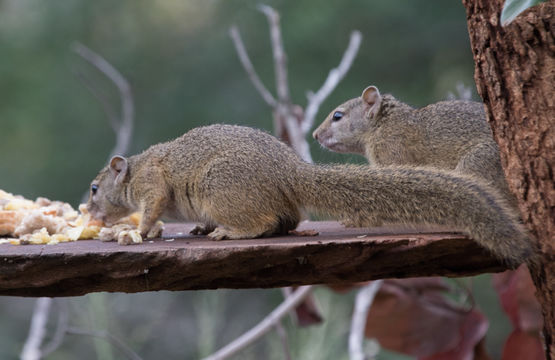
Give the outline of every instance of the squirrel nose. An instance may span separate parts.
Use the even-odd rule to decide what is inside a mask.
[[[312,135],[313,135],[313,138],[317,140],[318,140],[318,132],[315,130]]]

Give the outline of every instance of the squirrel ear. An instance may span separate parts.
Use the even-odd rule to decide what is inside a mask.
[[[121,183],[127,174],[128,166],[127,158],[117,155],[111,158],[109,166],[110,172],[116,177],[115,182],[117,183]]]
[[[379,91],[377,87],[373,86],[368,86],[368,87],[364,89],[361,96],[364,101],[369,105],[371,106],[378,105],[381,101],[381,96]]]

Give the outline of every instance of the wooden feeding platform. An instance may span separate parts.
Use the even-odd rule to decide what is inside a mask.
[[[195,236],[188,234],[195,224],[167,224],[162,237],[137,245],[121,246],[116,243],[88,240],[52,245],[0,245],[0,295],[27,296],[76,296],[99,291],[135,293],[147,291],[231,288],[265,288],[312,284],[346,284],[384,278],[399,278],[425,276],[444,276],[455,277],[502,271],[506,268],[470,239],[459,233],[420,228],[409,230],[396,227],[362,228],[346,228],[336,222],[303,222],[297,230],[315,230],[319,235],[311,236],[301,234],[258,239],[213,241],[204,236]]]

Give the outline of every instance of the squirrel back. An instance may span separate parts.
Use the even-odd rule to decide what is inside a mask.
[[[431,224],[446,225],[465,232],[497,257],[512,267],[526,260],[533,250],[526,233],[511,210],[493,189],[475,179],[440,170],[403,167],[374,168],[366,166],[339,165],[327,166],[304,163],[291,148],[267,133],[246,127],[226,125],[214,125],[194,129],[174,141],[153,146],[142,153],[129,158],[115,157],[93,182],[88,208],[93,216],[110,221],[138,209],[143,215],[139,228],[145,237],[156,220],[164,214],[171,217],[203,222],[204,226],[195,229],[196,233],[208,234],[212,239],[240,239],[287,233],[298,225],[301,209],[306,208],[363,226],[371,226],[384,222],[414,224]]]
[[[471,175],[483,179],[502,193],[514,205],[514,199],[507,186],[500,160],[499,151],[487,122],[482,103],[462,100],[443,101],[420,108],[414,108],[398,100],[390,94],[381,95],[376,86],[368,86],[360,97],[349,100],[332,111],[325,120],[312,134],[322,146],[337,152],[361,154],[367,158],[370,164],[378,166],[398,165],[423,166],[456,171],[464,175]]]

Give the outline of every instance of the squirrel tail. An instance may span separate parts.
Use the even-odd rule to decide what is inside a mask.
[[[518,266],[535,254],[534,244],[521,224],[517,215],[496,190],[473,178],[435,169],[397,167],[374,168],[366,166],[346,165],[335,165],[327,166],[306,164],[300,174],[302,186],[298,196],[302,205],[308,209],[351,222],[359,226],[375,226],[382,223],[425,224],[445,225],[464,232],[511,268]]]

